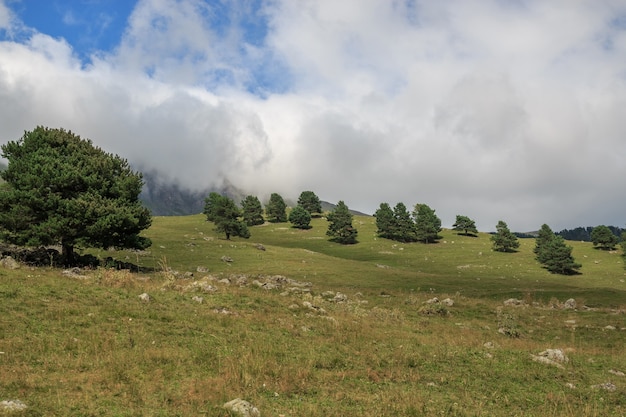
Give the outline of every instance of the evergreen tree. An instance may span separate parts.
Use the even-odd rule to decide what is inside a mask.
[[[269,202],[266,207],[266,214],[269,221],[274,223],[283,222],[287,222],[286,205],[281,195],[272,192]]]
[[[25,246],[60,245],[66,266],[74,264],[74,247],[123,248],[143,249],[151,245],[150,240],[138,235],[151,225],[151,215],[138,199],[143,185],[142,173],[133,171],[126,160],[93,146],[92,142],[63,129],[36,127],[33,131],[25,132],[21,139],[2,145],[2,156],[8,160],[8,167],[0,175],[5,182],[0,193],[0,237],[7,242]]]
[[[474,237],[478,231],[475,224],[475,221],[466,216],[461,215],[457,215],[456,220],[453,226],[453,230],[459,231],[463,231],[463,235],[470,235],[470,231]]]
[[[619,238],[613,233],[609,227],[602,225],[593,228],[591,235],[591,240],[594,246],[597,246],[602,249],[609,250],[613,250],[619,241]]]
[[[242,213],[243,219],[247,226],[251,226],[260,225],[264,223],[263,213],[263,209],[261,204],[259,200],[256,196],[249,195],[244,198],[241,202],[243,214]]]
[[[394,207],[393,214],[393,220],[392,239],[402,242],[412,242],[417,240],[416,227],[412,218],[405,205],[400,202]]]
[[[356,229],[352,225],[352,220],[353,216],[350,212],[347,206],[343,201],[339,201],[336,207],[332,212],[328,214],[327,218],[329,222],[329,226],[326,233],[333,241],[344,244],[353,244],[357,242],[356,238],[358,233]]]
[[[507,225],[504,221],[499,221],[496,227],[496,233],[490,237],[493,244],[493,248],[495,251],[506,252],[512,252],[520,246],[519,242],[516,236],[512,233],[510,231]]]
[[[534,252],[536,256],[537,261],[543,264],[547,260],[549,256],[544,250],[553,239],[554,239],[555,235],[551,228],[547,224],[543,224],[540,229],[536,238]]]
[[[378,208],[374,214],[376,220],[377,232],[378,236],[389,239],[393,239],[394,233],[394,213],[388,203],[381,203],[379,209]]]
[[[250,237],[249,229],[243,221],[239,219],[242,215],[241,211],[237,207],[234,201],[226,196],[222,196],[216,193],[212,193],[205,200],[205,207],[204,211],[208,221],[212,221],[215,225],[215,230],[219,233],[225,233],[227,241],[232,236],[238,236],[246,239]]]
[[[312,191],[303,191],[300,195],[297,204],[303,208],[312,215],[315,213],[322,214],[322,209],[321,202],[317,195]]]
[[[293,227],[301,229],[310,229],[311,215],[306,209],[299,205],[292,209],[290,213],[288,218],[289,222],[293,224]]]
[[[413,213],[415,220],[417,240],[426,243],[431,243],[441,238],[438,234],[441,230],[441,221],[438,216],[436,216],[435,211],[425,204],[416,204]]]
[[[576,263],[572,255],[572,247],[567,246],[564,239],[560,236],[555,235],[549,226],[544,223],[541,228],[536,239],[536,245],[534,251],[536,255],[536,259],[547,269],[552,273],[565,274],[573,274],[582,266]]]
[[[580,264],[576,263],[572,255],[572,247],[566,245],[564,239],[560,236],[555,236],[551,241],[547,243],[543,250],[544,254],[544,260],[543,264],[547,270],[553,273],[569,275],[575,273],[581,266]]]

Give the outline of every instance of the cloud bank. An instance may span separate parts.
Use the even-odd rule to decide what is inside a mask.
[[[86,60],[66,41],[24,26],[9,7],[13,4],[0,2],[0,141],[14,140],[37,125],[70,129],[108,151],[119,154],[143,169],[158,170],[168,179],[198,190],[226,179],[259,197],[275,192],[294,197],[304,190],[314,190],[324,201],[344,200],[350,208],[373,213],[380,203],[430,204],[448,227],[459,213],[475,219],[480,230],[493,230],[498,220],[505,220],[514,231],[530,231],[547,222],[554,230],[582,225],[608,224],[625,226],[626,198],[619,181],[626,175],[626,6],[623,1],[445,1],[330,0],[205,2],[197,0],[139,0],[115,49],[96,51]]]

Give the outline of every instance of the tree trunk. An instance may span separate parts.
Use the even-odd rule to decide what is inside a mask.
[[[66,242],[62,242],[62,256],[63,262],[66,267],[69,267],[74,266],[74,249],[73,245]]]

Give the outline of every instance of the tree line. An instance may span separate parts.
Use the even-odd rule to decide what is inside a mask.
[[[1,145],[2,155],[9,163],[0,175],[4,182],[0,186],[0,239],[5,242],[23,246],[61,245],[63,264],[75,264],[74,247],[125,248],[145,249],[152,243],[139,234],[151,225],[151,215],[138,199],[144,182],[141,173],[133,171],[126,160],[94,146],[91,141],[63,129],[51,129],[39,126],[32,131],[26,131],[21,139]],[[249,195],[242,200],[240,208],[231,198],[211,192],[205,201],[204,214],[228,240],[233,236],[250,238],[250,227],[269,222],[291,222],[294,228],[309,229],[312,217],[322,217],[322,203],[313,191],[302,191],[295,206],[288,213],[285,201],[278,193],[272,193],[264,209],[257,197]],[[374,214],[378,237],[401,242],[436,243],[440,238],[441,220],[428,204],[416,204],[410,213],[404,203],[398,203],[393,207],[382,202]],[[535,258],[549,271],[561,274],[574,274],[580,268],[561,234],[556,234],[544,223],[536,237]],[[357,244],[358,230],[352,225],[353,215],[342,200],[327,216],[328,226],[326,234],[332,241],[343,244]],[[515,252],[519,247],[518,237],[510,231],[506,223],[500,219],[491,238],[494,252]],[[612,250],[620,241],[616,228],[607,225],[584,230],[597,249]],[[452,229],[469,238],[478,234],[474,220],[464,215],[457,215]],[[620,229],[622,246],[626,253],[626,232]]]

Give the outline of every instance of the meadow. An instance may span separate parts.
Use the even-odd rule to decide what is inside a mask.
[[[149,251],[89,251],[102,259],[109,256],[142,267],[139,273],[101,268],[72,274],[53,268],[0,269],[0,401],[18,399],[29,407],[9,414],[23,416],[231,416],[221,405],[237,397],[250,401],[266,416],[626,416],[626,272],[621,251],[602,251],[585,242],[570,242],[575,259],[583,265],[579,276],[550,275],[533,258],[534,239],[522,239],[518,253],[493,253],[488,233],[469,238],[445,229],[438,244],[403,244],[376,237],[373,217],[355,216],[359,244],[343,246],[327,240],[325,219],[318,218],[309,230],[292,229],[287,222],[251,227],[251,239],[224,240],[202,216],[156,217],[145,234],[154,241]],[[532,360],[545,349],[561,349],[569,359],[556,367]],[[253,284],[277,276],[302,283],[297,291],[284,287],[272,289]],[[567,299],[575,299],[577,309],[562,308]],[[454,304],[427,303],[435,298],[452,300]],[[518,307],[503,304],[510,297],[521,301]],[[138,298],[141,293],[150,294],[149,303]]]

